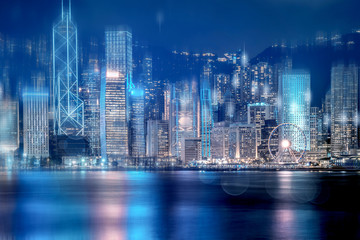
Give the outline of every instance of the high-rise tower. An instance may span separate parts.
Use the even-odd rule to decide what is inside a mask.
[[[72,22],[71,9],[71,0],[69,0],[69,6],[67,10],[64,10],[63,1],[62,2],[62,11],[60,19],[53,25],[53,81],[53,100],[54,122],[54,131],[56,135],[80,136],[84,134],[84,102],[79,98],[78,75],[78,53],[77,30],[76,25]]]
[[[133,87],[132,80],[132,35],[130,31],[122,27],[113,27],[106,29],[105,38],[106,68],[103,70],[101,84],[101,94],[100,107],[102,127],[101,128],[101,147],[102,157],[106,158],[110,161],[121,161],[129,155],[128,129],[129,113],[130,106],[128,98]]]

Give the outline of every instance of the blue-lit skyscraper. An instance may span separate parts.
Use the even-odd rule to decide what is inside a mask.
[[[71,9],[71,3],[70,1],[68,10],[64,10],[63,5],[60,20],[54,24],[52,33],[53,41],[53,100],[54,122],[54,130],[56,135],[63,135],[78,136],[84,134],[84,106],[83,101],[79,98],[78,77],[78,53],[77,26],[72,22]]]
[[[209,63],[204,67],[201,79],[200,97],[201,109],[201,131],[202,153],[202,157],[206,159],[211,158],[211,130],[213,126],[212,103],[210,81],[211,71],[211,67]]]
[[[49,127],[48,110],[49,94],[44,91],[40,91],[28,90],[23,93],[23,123],[24,145],[24,154],[28,159],[33,158],[40,159],[49,157]]]
[[[299,127],[304,133],[306,137],[306,150],[310,150],[310,75],[307,71],[299,70],[286,70],[281,76],[279,80],[279,100],[278,104],[279,110],[279,117],[280,123],[289,123],[294,124]],[[288,139],[296,146],[305,146],[302,138],[294,137],[294,139]],[[297,134],[287,133],[282,133],[288,136],[298,136]],[[296,149],[299,150],[304,150],[302,149]]]
[[[130,148],[132,157],[145,157],[146,152],[145,137],[145,131],[144,108],[144,99],[145,95],[143,90],[139,88],[135,88],[131,90],[130,95]]]
[[[131,32],[121,27],[113,27],[107,29],[105,33],[106,68],[104,69],[102,74],[100,111],[101,113],[101,146],[102,158],[111,161],[121,161],[129,155],[128,132],[129,110],[129,93],[133,86],[131,79],[132,79],[132,36]]]

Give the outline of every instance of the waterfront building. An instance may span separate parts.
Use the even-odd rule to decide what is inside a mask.
[[[336,156],[342,154],[349,154],[354,150],[358,148],[358,85],[359,79],[358,66],[354,64],[345,65],[340,63],[333,66],[331,72],[331,149],[332,155]]]
[[[118,161],[123,162],[124,159],[129,156],[128,130],[129,112],[129,93],[133,87],[132,80],[132,35],[130,31],[122,27],[113,27],[107,29],[105,33],[105,41],[106,67],[102,70],[100,109],[101,118],[101,152],[102,158],[111,161]]]
[[[302,138],[296,138],[297,134],[291,132],[293,128],[286,128],[286,132],[283,132],[281,138],[285,135],[290,136],[290,142],[296,146],[300,148],[306,147],[306,150],[310,150],[310,73],[306,71],[302,70],[285,70],[282,74],[279,80],[279,100],[278,104],[279,110],[279,117],[280,123],[290,123],[295,125],[299,127],[304,133],[306,138],[306,142],[304,143]],[[302,149],[296,149],[299,150],[304,150]]]
[[[146,156],[149,157],[154,157],[158,159],[165,159],[169,157],[169,122],[165,120],[149,120],[147,123],[146,147]]]
[[[254,124],[256,129],[256,143],[257,141],[256,148],[257,146],[256,153],[256,158],[260,157],[259,156],[258,148],[265,139],[264,138],[261,133],[262,129],[265,124],[265,120],[272,119],[274,119],[274,113],[275,109],[274,106],[264,103],[254,103],[252,104],[248,104],[248,108],[247,112],[248,114],[248,124]]]
[[[256,159],[256,130],[255,125],[251,124],[234,123],[230,125],[229,132],[229,156],[230,160],[235,161],[244,161],[248,162]]]
[[[0,99],[0,121],[1,125],[0,132],[0,160],[2,160],[0,165],[10,167],[14,164],[14,155],[15,151],[19,148],[19,105],[17,101],[13,101],[9,99]]]
[[[185,160],[184,150],[185,139],[190,138],[196,138],[200,136],[200,128],[199,99],[197,93],[197,89],[196,85],[191,82],[184,81],[179,82],[171,85],[169,113],[169,125],[170,147],[170,157],[173,157],[184,162]]]
[[[211,159],[211,130],[214,123],[213,116],[213,112],[211,92],[210,81],[211,75],[212,73],[210,63],[203,67],[203,72],[201,78],[200,98],[201,108],[201,129],[202,151],[202,157],[205,159]]]
[[[201,152],[202,143],[201,138],[189,138],[184,140],[184,162],[182,163],[187,164],[192,161],[198,161],[202,159],[202,150]]]
[[[48,113],[49,95],[47,92],[41,91],[28,90],[23,93],[23,128],[24,150],[24,155],[28,159],[34,158],[38,160],[43,159],[49,157],[49,124]]]
[[[211,135],[211,152],[212,160],[216,162],[217,161],[223,161],[228,159],[229,157],[229,126],[230,126],[229,122],[217,122],[219,123],[214,123],[214,127],[212,128]]]
[[[146,152],[145,137],[145,131],[144,108],[144,90],[139,88],[133,88],[130,93],[130,125],[129,123],[130,129],[130,155],[133,157],[145,157]]]
[[[317,151],[320,143],[322,139],[322,119],[321,112],[318,107],[311,107],[310,114],[310,150],[313,151]]]

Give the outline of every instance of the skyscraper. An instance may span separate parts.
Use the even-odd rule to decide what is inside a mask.
[[[295,125],[299,127],[304,132],[306,139],[306,143],[304,143],[302,138],[296,138],[288,139],[296,146],[302,147],[306,145],[306,150],[310,150],[310,75],[307,71],[301,70],[288,70],[283,72],[279,80],[279,115],[280,123],[290,123]],[[297,136],[297,134],[289,132],[286,132],[285,135],[292,136]],[[291,130],[285,130],[288,131],[293,131]],[[296,149],[299,150],[304,150],[302,149]]]
[[[145,141],[145,131],[144,108],[144,90],[139,88],[133,88],[130,93],[130,151],[132,157],[145,157],[146,150]]]
[[[201,78],[200,98],[201,108],[201,130],[202,152],[202,157],[206,159],[211,157],[211,130],[213,126],[212,100],[211,95],[210,79],[211,75],[211,68],[210,63],[203,67],[203,72]]]
[[[84,116],[85,120],[84,133],[89,142],[90,150],[90,155],[98,158],[101,154],[100,147],[100,94],[101,76],[99,67],[96,65],[94,65],[85,70],[82,75],[83,81],[81,91],[81,95],[84,101]]]
[[[175,157],[184,162],[185,160],[184,150],[185,139],[190,138],[195,138],[199,136],[198,127],[199,129],[198,108],[199,110],[198,102],[197,89],[195,84],[182,81],[171,85],[169,113],[169,125],[170,147],[170,156]]]
[[[5,166],[11,167],[14,162],[14,152],[18,149],[19,145],[19,106],[18,102],[7,99],[0,99],[0,126],[1,124],[0,133],[0,161],[2,157],[3,158]]]
[[[24,153],[28,159],[33,158],[40,159],[49,157],[49,129],[48,108],[49,94],[43,91],[39,91],[27,90],[23,95],[23,113],[24,149]]]
[[[102,125],[101,129],[102,133],[101,141],[102,155],[103,159],[107,159],[110,161],[120,161],[129,155],[128,135],[129,107],[129,92],[133,87],[132,80],[132,35],[130,31],[122,27],[113,27],[107,29],[105,33],[105,41],[106,67],[103,71],[102,76],[100,110],[102,119],[101,121]]]
[[[264,103],[254,103],[248,105],[248,124],[254,124],[256,129],[256,157],[259,157],[258,147],[260,146],[263,141],[268,139],[264,139],[261,133],[262,133],[262,129],[265,124],[265,120],[273,119],[274,117],[274,107],[268,104]]]
[[[55,135],[61,135],[78,136],[84,134],[84,106],[83,101],[79,98],[78,75],[78,43],[77,28],[75,24],[73,23],[71,13],[71,3],[70,1],[68,10],[64,10],[63,5],[60,20],[54,24],[52,33],[53,41],[53,99],[54,125]]]
[[[169,157],[169,122],[165,120],[149,120],[147,123],[146,147],[147,151],[146,155],[149,157],[155,157],[159,159],[164,159]]]
[[[358,80],[359,82],[358,67],[354,64],[350,64],[347,66],[341,63],[340,63],[333,66],[331,72],[331,151],[334,156],[344,153],[349,154],[354,149],[358,149]]]

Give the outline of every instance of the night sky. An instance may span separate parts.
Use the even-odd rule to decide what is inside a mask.
[[[253,56],[276,41],[285,39],[291,41],[296,39],[302,41],[313,38],[318,31],[330,32],[335,31],[342,33],[350,32],[352,29],[360,26],[360,18],[359,14],[360,0],[218,0],[130,0],[126,1],[116,0],[72,0],[73,10],[73,16],[78,26],[81,39],[92,36],[102,37],[106,25],[128,25],[132,28],[135,39],[148,42],[154,45],[162,46],[170,50],[213,51],[221,54],[227,51],[233,51],[246,46],[246,50]],[[50,34],[52,23],[60,16],[61,0],[2,0],[0,10],[0,32],[11,35],[34,36],[41,34]],[[64,0],[66,5],[68,0]]]

